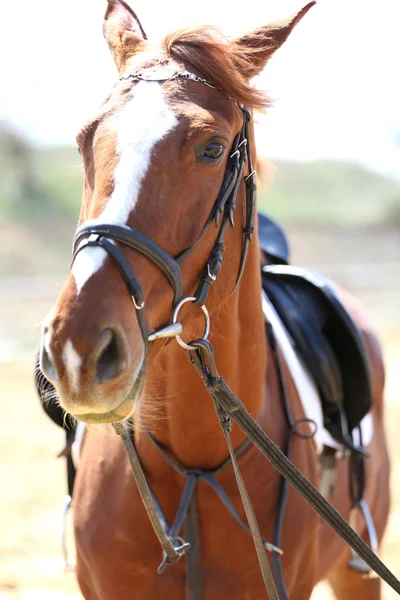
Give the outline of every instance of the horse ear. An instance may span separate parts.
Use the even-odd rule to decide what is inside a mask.
[[[122,0],[108,0],[108,4],[104,18],[103,27],[103,33],[115,63],[120,73],[124,71],[128,59],[136,53],[147,39],[147,37],[137,16],[127,3]]]
[[[261,72],[269,59],[274,53],[286,40],[296,25],[316,2],[316,0],[314,0],[307,4],[304,8],[287,19],[283,21],[270,24],[252,31],[239,38],[235,39],[233,42],[237,49],[236,53],[238,60],[238,67],[244,77],[249,78],[256,76]]]

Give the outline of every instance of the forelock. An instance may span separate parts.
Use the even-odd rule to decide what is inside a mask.
[[[265,92],[256,89],[252,83],[240,73],[246,72],[246,68],[249,58],[244,53],[239,51],[238,47],[234,41],[228,41],[217,28],[209,27],[199,27],[192,29],[181,29],[166,36],[162,42],[162,50],[166,55],[179,63],[185,63],[190,65],[203,77],[209,81],[228,96],[240,103],[254,109],[264,109],[271,103]]]

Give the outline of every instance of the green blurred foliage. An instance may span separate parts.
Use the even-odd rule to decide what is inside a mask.
[[[277,162],[272,184],[262,186],[259,201],[260,208],[271,214],[279,221],[284,223],[333,225],[345,227],[350,226],[367,227],[376,225],[381,226],[400,227],[400,182],[365,168],[355,163],[328,161],[318,161],[314,162]]]
[[[28,220],[40,217],[61,217],[74,215],[77,219],[81,197],[82,181],[82,170],[80,157],[76,149],[72,148],[37,149],[21,136],[4,124],[0,124],[0,220]]]

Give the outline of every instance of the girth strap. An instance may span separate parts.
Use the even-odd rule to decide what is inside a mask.
[[[201,562],[200,533],[196,491],[195,489],[188,507],[187,514],[183,524],[184,537],[190,544],[190,551],[185,554],[186,568],[186,600],[203,600],[203,592]],[[197,479],[196,486],[197,488]]]

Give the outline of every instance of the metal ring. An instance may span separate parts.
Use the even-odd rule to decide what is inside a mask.
[[[145,302],[143,301],[139,304],[138,305],[135,298],[132,294],[131,298],[136,309],[137,310],[139,311],[143,309],[145,305]]]
[[[177,323],[177,319],[179,311],[184,304],[188,302],[194,302],[199,299],[195,297],[187,297],[180,301],[175,308],[172,319],[173,324]],[[205,324],[206,322],[204,333],[202,339],[207,340],[209,334],[210,328],[210,320],[208,311],[205,305],[203,305],[199,308],[201,308],[204,314],[205,318]],[[190,351],[194,349],[193,346],[188,345],[183,341],[179,335],[177,335],[176,338],[180,346],[185,349]]]
[[[313,419],[306,417],[299,419],[293,423],[292,428],[292,433],[296,435],[302,439],[312,439],[316,434],[318,430],[317,423]],[[304,423],[308,423],[311,427],[311,431],[308,433],[302,433],[298,430],[298,426]]]
[[[208,275],[213,282],[215,282],[217,278],[217,276],[211,272],[210,264],[208,262],[207,267]]]

